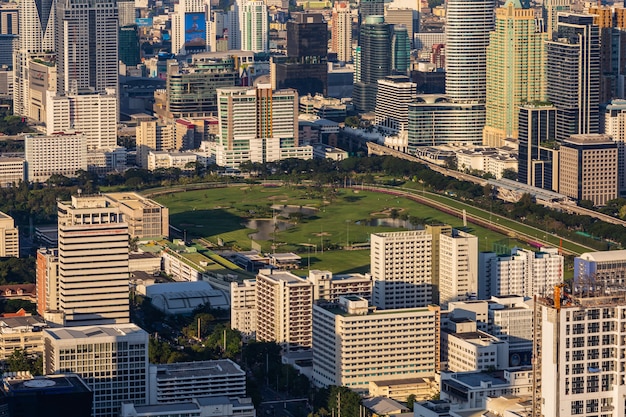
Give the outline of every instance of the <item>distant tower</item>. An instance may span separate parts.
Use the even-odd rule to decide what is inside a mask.
[[[246,51],[261,52],[265,52],[269,51],[269,39],[268,10],[266,4],[262,1],[249,1],[243,4],[240,10],[241,16],[241,49]]]
[[[411,42],[408,35],[407,27],[403,25],[394,25],[392,40],[392,72],[396,74],[407,75],[410,68],[410,56]]]
[[[332,30],[331,51],[336,53],[338,61],[348,62],[352,61],[352,21],[351,16],[350,3],[346,1],[337,1],[334,5],[332,15]]]
[[[206,7],[208,7],[203,0],[182,0],[174,6],[175,11],[172,17],[172,44],[171,51],[175,54],[181,54],[189,52],[201,52],[207,50],[207,28],[208,24],[207,19]]]
[[[556,108],[549,104],[528,104],[520,107],[519,114],[519,127],[518,142],[519,146],[518,157],[518,181],[536,187],[554,191],[558,190],[558,151],[555,140],[556,134]]]
[[[490,146],[503,146],[505,138],[518,138],[518,126],[519,106],[523,103],[545,100],[544,91],[544,57],[543,50],[545,33],[538,31],[534,11],[529,8],[523,8],[520,0],[507,0],[504,6],[496,9],[495,31],[491,33],[489,45],[487,49],[486,106],[486,124],[483,134],[483,144]]]
[[[548,39],[552,39],[553,35],[555,35],[557,31],[557,19],[558,13],[569,12],[571,8],[572,0],[544,0],[542,7],[542,12],[544,23],[546,26],[546,30]]]

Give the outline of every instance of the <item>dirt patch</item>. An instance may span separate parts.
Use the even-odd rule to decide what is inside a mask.
[[[315,233],[312,235],[319,237],[331,236],[333,234],[331,234],[327,232],[323,232],[319,233]]]
[[[278,200],[281,201],[287,201],[288,198],[290,198],[286,195],[274,195],[276,196],[271,196],[267,197],[267,200],[274,201]]]
[[[401,213],[405,211],[406,209],[398,207],[389,207],[391,208],[386,208],[383,210],[379,212],[371,212],[370,215],[373,216],[379,216],[383,215],[385,216],[389,216],[394,209],[399,213]]]

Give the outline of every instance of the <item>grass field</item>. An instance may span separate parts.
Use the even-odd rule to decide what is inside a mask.
[[[331,251],[327,249],[368,242],[371,233],[399,230],[403,228],[370,225],[378,219],[390,219],[392,210],[400,216],[414,216],[430,222],[446,223],[458,228],[462,227],[461,220],[428,207],[403,198],[397,198],[387,195],[356,190],[339,189],[334,195],[329,195],[327,190],[318,190],[307,187],[266,187],[259,185],[204,190],[167,194],[155,198],[170,209],[170,224],[186,232],[188,238],[202,237],[216,244],[221,237],[224,242],[245,250],[252,248],[252,240],[248,235],[255,232],[244,225],[250,217],[265,217],[270,219],[278,211],[270,209],[272,205],[282,206],[286,205],[316,208],[315,214],[300,219],[285,231],[274,231],[267,240],[257,240],[263,251],[298,252],[303,259],[302,266],[307,267],[309,252],[312,269],[329,269],[335,273],[348,272],[363,272],[369,270],[369,250],[345,251]],[[507,236],[469,224],[466,230],[479,238],[480,250],[491,249],[491,243],[503,240]]]

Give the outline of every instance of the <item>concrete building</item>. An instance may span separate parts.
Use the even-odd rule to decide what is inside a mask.
[[[324,270],[310,270],[307,279],[313,284],[313,301],[323,300],[336,304],[341,296],[354,295],[371,300],[372,290],[372,279],[370,275],[354,274],[349,274],[333,275],[332,272]]]
[[[150,300],[153,307],[168,315],[193,315],[194,311],[203,306],[209,306],[213,309],[218,309],[227,310],[230,305],[227,294],[218,289],[214,289],[207,281],[197,281],[195,282],[173,282],[148,285],[145,288],[145,294]]]
[[[600,131],[605,134],[610,136],[616,142],[618,150],[618,196],[622,197],[626,196],[626,100],[612,100],[610,104],[606,105],[605,111],[601,113],[600,127]]]
[[[256,285],[257,311],[257,327],[256,340],[261,341],[276,342],[286,351],[307,349],[311,347],[312,330],[311,329],[313,294],[313,286],[310,282],[291,273],[268,270],[261,270],[257,276]]]
[[[267,5],[263,1],[247,0],[243,0],[237,3],[241,4],[239,9],[240,17],[241,39],[241,48],[243,51],[264,52],[269,52],[269,18]]]
[[[14,219],[10,216],[4,213],[0,212],[0,257],[19,257],[19,231],[14,222]]]
[[[187,402],[174,404],[146,405],[142,406],[129,403],[122,404],[119,417],[148,417],[168,415],[174,415],[178,416],[183,415],[187,417],[210,417],[218,414],[222,417],[256,417],[256,411],[250,398],[231,398],[225,396],[221,397],[196,397]]]
[[[48,326],[45,321],[38,317],[26,313],[22,314],[15,313],[9,314],[5,317],[0,317],[0,360],[5,361],[9,359],[16,349],[24,352],[28,355],[36,354],[37,355],[42,355],[44,351],[44,345],[42,329]]]
[[[432,267],[431,263],[432,241],[432,235],[424,230],[395,232],[371,234],[371,271],[373,282],[372,304],[383,309],[409,308],[424,307],[432,303]]]
[[[411,82],[408,77],[399,75],[388,76],[378,81],[378,86],[376,96],[375,117],[374,124],[389,134],[396,134],[402,131],[406,131],[408,123],[408,108],[410,103],[414,102],[416,95],[416,84]]]
[[[188,402],[197,397],[246,397],[246,381],[245,372],[235,363],[228,359],[220,360],[188,362],[169,364],[149,365],[149,389],[148,404],[167,404]]]
[[[502,147],[505,138],[518,138],[519,105],[525,103],[545,100],[544,69],[545,65],[544,42],[546,34],[538,29],[534,10],[527,6],[523,6],[520,0],[507,0],[503,6],[496,9],[495,30],[491,32],[489,44],[487,48],[486,95],[486,124],[483,133],[483,144],[487,146]]]
[[[148,238],[160,238],[169,236],[169,209],[153,200],[132,192],[121,192],[119,193],[110,193],[106,194],[107,199],[116,205],[119,209],[125,220],[128,225],[128,232],[131,238],[147,239]]]
[[[113,324],[129,322],[129,308],[128,225],[118,207],[110,202],[105,196],[73,196],[71,201],[58,202],[59,252],[59,294],[59,309],[63,312],[65,325]]]
[[[19,185],[19,183],[25,181],[26,179],[25,159],[17,157],[0,157],[0,187],[11,187]]]
[[[552,39],[552,37],[556,34],[557,30],[558,16],[559,13],[565,13],[571,10],[571,0],[545,0],[542,4],[542,17],[544,21],[545,26],[548,39]]]
[[[257,322],[257,309],[256,286],[256,280],[245,280],[241,282],[231,282],[230,286],[231,318],[231,328],[237,330],[241,333],[244,340],[253,340],[256,338]]]
[[[387,310],[377,310],[369,306],[366,299],[355,296],[341,296],[338,304],[316,304],[313,309],[313,383],[318,386],[346,386],[359,392],[367,392],[370,382],[395,380],[396,381],[433,377],[439,368],[439,308],[433,305],[423,308]]]
[[[88,326],[68,328],[44,329],[44,359],[43,366],[44,374],[50,374],[69,371],[79,375],[93,392],[93,417],[117,417],[122,403],[129,402],[139,405],[146,404],[148,391],[147,379],[148,359],[148,335],[145,331],[133,324],[121,324],[110,326]]]
[[[580,286],[596,285],[603,286],[616,284],[618,285],[626,285],[626,250],[617,250],[615,251],[610,251],[590,252],[584,253],[574,259],[574,284]]]
[[[175,5],[172,17],[172,53],[177,54],[184,54],[196,52],[203,52],[207,50],[208,42],[208,38],[207,33],[209,32],[208,23],[206,17],[206,2],[202,0],[184,0]]]
[[[507,295],[512,294],[529,297],[549,291],[556,285],[563,281],[564,259],[558,252],[558,248],[544,248],[539,252],[518,248],[514,248],[509,255],[498,255],[493,252],[482,252],[479,256],[479,280],[478,299],[486,299],[492,296]]]
[[[336,53],[338,61],[348,62],[352,62],[352,20],[350,3],[346,1],[338,1],[334,3],[331,20],[331,46],[330,51]]]
[[[477,297],[478,289],[478,237],[465,232],[454,229],[450,234],[441,234],[439,237],[439,245],[438,276],[439,304],[442,308],[446,308],[449,302],[467,300],[473,299]]]
[[[147,158],[147,170],[152,171],[162,169],[176,168],[182,170],[192,170],[194,165],[197,161],[197,155],[194,153],[177,152],[155,151],[149,151]]]
[[[148,169],[148,156],[151,151],[168,151],[174,149],[174,124],[162,124],[155,119],[150,121],[141,121],[136,128],[136,147],[137,151],[136,158],[137,164],[144,169]]]
[[[617,198],[618,192],[618,146],[608,135],[595,135],[587,134],[585,135],[573,135],[563,141],[559,151],[560,158],[559,171],[559,193],[580,201],[585,200],[591,201],[595,206],[602,206],[611,200]]]
[[[36,260],[36,272],[37,312],[44,318],[48,311],[58,311],[59,308],[58,303],[59,298],[58,291],[58,249],[54,249],[42,248],[37,251]]]
[[[623,416],[626,412],[626,406],[622,400],[625,387],[621,370],[626,366],[626,359],[621,355],[623,334],[623,319],[626,315],[626,301],[623,296],[623,286],[617,285],[613,291],[602,289],[597,291],[595,287],[586,292],[584,296],[574,295],[566,295],[555,289],[554,294],[547,298],[538,300],[538,317],[535,325],[536,343],[534,347],[536,366],[533,378],[535,388],[533,402],[536,412],[548,416],[562,417],[580,415],[601,415],[611,417]]]
[[[74,178],[79,170],[87,171],[88,167],[87,162],[87,139],[85,135],[80,132],[66,132],[42,136],[34,136],[26,135],[25,140],[26,180],[30,182],[45,182],[51,176],[56,174]]]
[[[535,187],[554,191],[558,191],[559,157],[558,147],[556,141],[556,107],[549,104],[527,104],[519,107],[518,160],[518,166],[517,170],[519,182]]]

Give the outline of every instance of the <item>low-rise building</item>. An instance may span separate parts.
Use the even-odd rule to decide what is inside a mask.
[[[26,180],[26,162],[24,158],[16,157],[12,157],[0,156],[0,187],[6,187],[17,186],[21,182]]]
[[[159,169],[177,168],[183,170],[192,170],[193,168],[192,164],[197,163],[197,156],[195,153],[187,152],[177,152],[155,151],[149,151],[147,158],[147,170],[153,171]]]
[[[4,213],[0,212],[0,257],[19,257],[19,231],[14,222],[14,219],[10,216]]]
[[[339,296],[353,295],[362,297],[371,301],[373,283],[370,274],[347,274],[333,275],[332,272],[324,270],[310,270],[307,278],[313,285],[313,297],[315,301],[322,300],[335,303],[339,301]]]
[[[0,317],[0,360],[7,360],[13,353],[17,349],[24,351],[27,354],[34,354],[43,355],[44,347],[42,329],[48,326],[40,317],[25,314],[21,315],[12,314],[5,317]]]
[[[466,319],[453,319],[447,322],[447,328],[442,328],[441,335],[442,362],[444,362],[445,369],[455,372],[460,372],[476,370],[503,369],[508,366],[508,358],[509,354],[508,343],[501,340],[489,334],[476,329],[476,322]]]
[[[74,177],[79,170],[87,171],[88,167],[87,160],[87,137],[81,132],[61,133],[52,134],[47,136],[25,136],[26,180],[32,182],[44,182],[51,176],[56,174],[70,177]]]
[[[188,315],[201,306],[210,306],[211,308],[227,310],[229,306],[228,296],[223,291],[213,288],[209,283],[202,281],[186,282],[164,283],[149,285],[145,287],[146,295],[150,299],[153,306],[164,313],[169,315],[178,314]]]
[[[131,403],[126,403],[122,405],[119,417],[143,417],[166,416],[205,417],[256,417],[256,412],[253,404],[251,398],[231,398],[224,396],[222,397],[200,397],[194,398],[187,402],[173,404],[139,405],[135,405]]]

